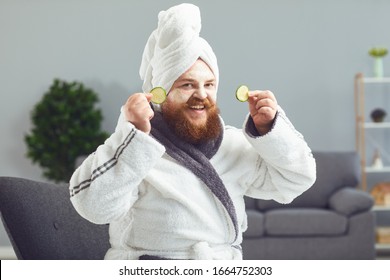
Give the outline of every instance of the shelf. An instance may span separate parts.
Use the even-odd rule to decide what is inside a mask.
[[[388,206],[382,205],[384,206],[380,205],[374,205],[372,209],[374,211],[390,211],[390,205]]]
[[[363,80],[364,83],[390,83],[390,77],[377,78],[375,77],[364,77]]]
[[[390,128],[390,122],[383,122],[379,123],[369,122],[365,122],[364,124],[363,122],[363,127],[367,129],[372,129],[370,128],[374,129],[379,128],[379,129],[384,128]]]
[[[376,250],[390,250],[390,243],[376,243],[375,246]]]
[[[377,142],[375,138],[383,137],[387,136],[387,129],[390,129],[390,120],[379,122],[374,122],[370,117],[366,118],[368,114],[367,108],[374,107],[374,104],[370,104],[366,109],[365,103],[367,100],[367,96],[365,96],[365,84],[376,84],[373,88],[370,89],[370,93],[377,93],[384,94],[383,89],[386,89],[386,98],[390,91],[390,76],[378,78],[379,77],[365,77],[363,73],[358,73],[355,75],[354,88],[355,120],[355,124],[356,132],[355,130],[356,150],[359,154],[361,165],[361,187],[364,191],[368,191],[368,182],[366,181],[373,179],[367,176],[369,174],[381,174],[390,173],[390,165],[386,161],[384,166],[377,164],[371,165],[367,158],[372,153],[371,148],[375,148],[381,150],[388,147],[388,143]],[[379,89],[376,86],[383,83],[384,87]],[[377,100],[372,102],[375,103],[380,102]],[[375,134],[377,131],[380,135]],[[387,107],[390,104],[386,104]]]
[[[365,172],[368,173],[385,173],[390,172],[390,166],[385,166],[381,168],[371,167],[365,167]]]

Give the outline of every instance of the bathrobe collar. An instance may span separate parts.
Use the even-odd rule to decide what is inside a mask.
[[[233,242],[237,239],[238,231],[238,225],[236,211],[232,200],[223,182],[209,160],[216,154],[222,142],[223,136],[223,128],[218,138],[198,145],[193,145],[184,141],[175,135],[164,120],[161,112],[156,110],[153,118],[151,121],[152,126],[151,133],[153,137],[165,146],[167,154],[176,160],[199,178],[211,191],[223,205],[231,219],[232,224],[234,228],[235,236]]]

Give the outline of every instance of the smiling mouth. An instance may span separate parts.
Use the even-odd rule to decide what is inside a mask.
[[[191,109],[194,110],[204,110],[205,108],[205,106],[203,105],[193,105],[188,107]]]

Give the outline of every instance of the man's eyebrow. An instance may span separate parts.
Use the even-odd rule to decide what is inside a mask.
[[[195,79],[187,78],[181,78],[183,79],[178,79],[179,82],[195,82]]]
[[[196,79],[186,78],[181,78],[183,79],[178,79],[178,82],[193,82],[191,83],[196,82],[198,81]],[[214,78],[212,78],[206,81],[207,83],[214,82],[217,80]]]

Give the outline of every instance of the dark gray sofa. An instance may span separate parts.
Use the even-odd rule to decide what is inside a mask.
[[[282,205],[275,202],[246,198],[248,221],[248,229],[244,235],[243,247],[244,259],[371,259],[375,258],[375,217],[371,209],[373,205],[373,200],[369,194],[356,188],[359,182],[360,176],[359,158],[355,152],[315,152],[314,156],[317,163],[317,179],[314,185],[290,204]]]
[[[371,259],[375,257],[374,244],[374,216],[370,209],[374,202],[369,195],[354,188],[358,181],[359,175],[358,159],[355,153],[314,153],[317,161],[318,179],[313,187],[289,205],[279,205],[275,202],[247,199],[248,231],[244,234],[243,249],[245,259]],[[80,217],[71,205],[67,186],[33,181],[20,178],[0,177],[0,212],[3,223],[19,259],[102,259],[109,246],[108,225],[94,225]]]

